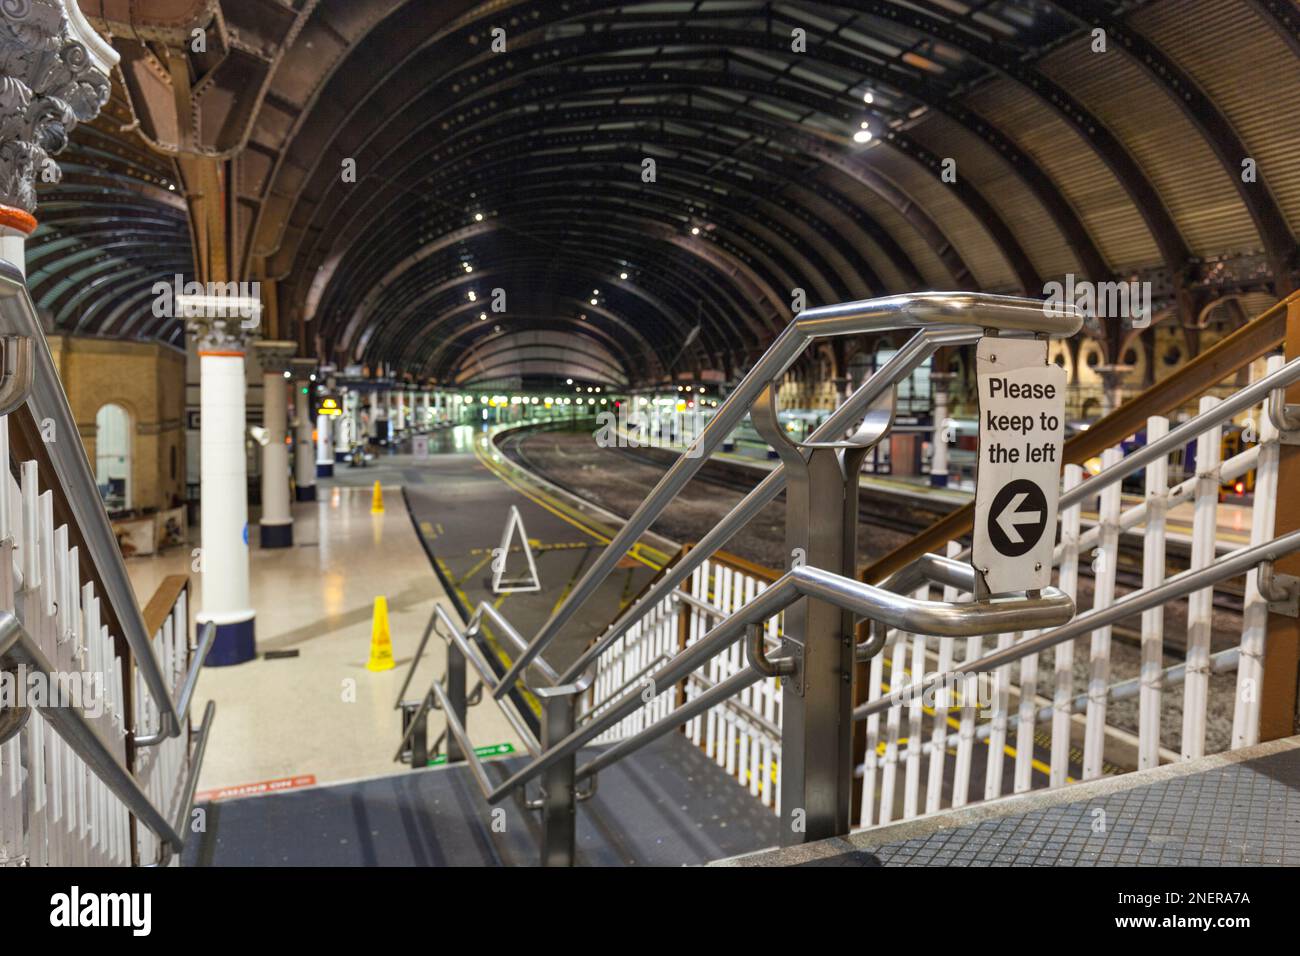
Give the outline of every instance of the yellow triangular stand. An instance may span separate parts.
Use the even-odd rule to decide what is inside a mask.
[[[371,514],[380,514],[384,513],[384,507],[381,483],[377,480],[374,484],[372,496],[372,503]]]
[[[395,668],[395,662],[393,657],[386,599],[383,595],[375,598],[373,615],[371,644],[369,660],[366,666],[368,670],[377,672]]]

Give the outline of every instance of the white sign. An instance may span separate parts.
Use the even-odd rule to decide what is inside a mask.
[[[493,550],[491,587],[494,594],[537,591],[541,590],[540,580],[529,540],[520,514],[516,506],[512,505],[499,547]],[[504,575],[513,537],[518,530],[520,545],[528,564],[528,575],[514,580],[504,580]]]
[[[429,458],[428,436],[424,435],[417,435],[412,438],[412,451],[413,457],[417,460],[423,460]]]
[[[1039,589],[1050,585],[1062,462],[1066,374],[1063,368],[1047,363],[1047,341],[985,336],[977,346],[977,376],[979,395],[979,446],[972,565],[983,574],[990,594]]]

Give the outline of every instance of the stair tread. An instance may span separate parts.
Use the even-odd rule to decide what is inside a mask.
[[[206,831],[192,835],[184,857],[186,865],[281,866],[460,866],[537,865],[541,814],[523,809],[518,799],[503,800],[504,830],[494,832],[491,809],[462,765],[207,804]],[[669,734],[601,773],[597,795],[579,806],[577,859],[580,865],[682,865],[703,863],[772,846],[778,842],[778,818],[680,734]],[[488,761],[488,774],[497,783],[526,762],[524,757]],[[590,747],[579,755],[579,766],[602,749]]]

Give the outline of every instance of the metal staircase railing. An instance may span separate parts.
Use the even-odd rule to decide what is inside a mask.
[[[1158,415],[1146,420],[1146,446],[1124,456],[1118,447],[1104,452],[1102,471],[1085,479],[1078,465],[1066,465],[1060,505],[1061,539],[1054,554],[1061,589],[1077,598],[1081,562],[1091,557],[1094,585],[1093,606],[1066,625],[1039,633],[1024,626],[998,636],[994,651],[972,639],[960,661],[953,641],[898,629],[882,636],[887,650],[871,662],[867,701],[855,708],[854,719],[866,722],[865,758],[858,771],[864,782],[859,825],[870,826],[944,809],[941,794],[947,782],[951,808],[971,803],[973,751],[982,742],[988,746],[982,799],[1067,785],[1073,772],[1085,781],[1121,769],[1140,769],[1258,743],[1262,697],[1264,640],[1269,612],[1296,614],[1300,588],[1272,574],[1273,561],[1300,549],[1300,531],[1273,537],[1280,443],[1300,436],[1285,410],[1284,387],[1300,381],[1300,361],[1272,356],[1265,376],[1222,401],[1205,396],[1199,414],[1173,429]],[[1220,488],[1251,471],[1257,473],[1249,543],[1223,554],[1217,549]],[[1239,645],[1212,653],[1214,586],[1245,575]],[[1189,569],[1165,578],[1169,511],[1184,502],[1193,507]],[[1126,595],[1115,596],[1122,534],[1141,528],[1143,550],[1142,585]],[[1112,627],[1128,619],[1140,620],[1139,659],[1120,680],[1113,680]],[[1185,662],[1166,667],[1165,610],[1184,600],[1188,624]],[[1252,445],[1224,461],[1219,457],[1223,424],[1248,411]],[[1207,743],[1213,675],[1235,672],[1238,680],[1225,697],[1217,744]],[[1196,449],[1196,473],[1171,486],[1167,456],[1192,444]],[[1109,718],[1110,704],[1138,698],[1135,734]],[[929,590],[912,565],[884,585],[907,591]],[[1125,508],[1120,491],[1122,480],[1143,471],[1144,495]],[[1177,751],[1163,745],[1171,706],[1177,706],[1181,727]],[[1089,635],[1086,675],[1075,663],[1075,640]],[[1101,500],[1094,525],[1083,530],[1083,506]],[[955,599],[969,586],[948,579],[944,597]],[[1053,651],[1052,667],[1044,676],[1038,655]],[[957,755],[950,779],[944,764],[950,748]],[[1009,789],[1003,778],[1008,760],[1013,774]],[[967,553],[951,542],[949,552],[960,558]]]
[[[191,647],[187,587],[161,602],[155,621],[147,623],[135,596],[39,322],[21,275],[8,263],[0,261],[0,340],[4,349],[4,380],[0,384],[0,671],[9,690],[25,690],[29,678],[53,692],[0,701],[0,865],[168,864],[183,847],[198,773],[215,709],[209,702],[197,734],[190,731],[187,712],[211,632]]]
[[[730,394],[686,452],[675,462],[530,643],[483,603],[464,629],[440,609],[435,612],[449,639],[447,675],[432,683],[398,751],[417,738],[429,708],[440,708],[446,716],[449,758],[463,758],[489,802],[497,802],[540,777],[541,798],[528,804],[543,811],[543,863],[573,863],[577,783],[767,676],[783,675],[783,785],[785,797],[796,791],[786,842],[798,842],[846,832],[849,826],[851,677],[855,655],[869,656],[877,647],[853,645],[855,619],[953,637],[992,633],[1017,623],[1043,628],[1065,623],[1073,614],[1073,600],[1053,587],[1020,597],[958,603],[917,599],[853,580],[860,456],[893,425],[893,388],[941,345],[971,342],[986,334],[1066,337],[1077,332],[1082,318],[1072,310],[1048,312],[1038,300],[967,293],[927,293],[812,309],[798,316]],[[784,462],[564,673],[556,673],[542,655],[549,644],[740,420],[750,412],[774,432],[776,382],[804,348],[818,337],[915,328],[914,336],[800,447],[783,454]],[[579,702],[593,682],[592,665],[620,636],[675,591],[685,578],[785,485],[797,508],[787,505],[788,540],[805,543],[795,550],[807,558],[650,673],[643,686],[630,688],[579,723]],[[530,674],[529,690],[542,702],[541,739],[521,733],[532,759],[495,787],[465,732],[466,694],[466,661],[510,719],[508,695]],[[745,638],[747,664],[578,769],[576,756],[584,746]],[[488,614],[520,653],[499,679],[470,640]],[[768,656],[763,628],[784,611],[781,644],[775,656]],[[420,651],[435,624],[432,618]]]

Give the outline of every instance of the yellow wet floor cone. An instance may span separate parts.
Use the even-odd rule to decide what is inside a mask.
[[[377,596],[374,605],[370,654],[366,669],[376,672],[395,668],[395,662],[393,657],[386,599],[384,596]]]
[[[380,481],[376,480],[373,489],[371,514],[384,514],[384,509],[383,496]]]

